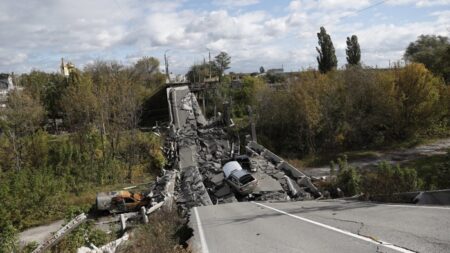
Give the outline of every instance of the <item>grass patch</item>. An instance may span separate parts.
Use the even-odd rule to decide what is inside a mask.
[[[418,176],[420,180],[419,189],[422,190],[429,190],[446,189],[450,188],[450,152],[445,155],[438,155],[426,157],[422,157],[414,160],[403,163],[402,166],[406,167],[413,168],[417,171]]]
[[[309,155],[301,159],[292,158],[286,160],[297,168],[328,166],[331,161],[335,161],[339,158],[346,156],[349,161],[357,160],[372,159],[379,157],[380,153],[376,151],[368,150],[363,150],[359,151],[351,151],[339,153],[333,153],[319,154]]]
[[[66,211],[72,208],[78,207],[84,210],[90,210],[95,204],[96,194],[99,192],[106,192],[120,190],[126,187],[132,186],[140,184],[144,182],[150,182],[154,181],[154,176],[148,175],[138,182],[131,182],[89,187],[84,191],[78,194],[70,193],[65,193],[60,196],[61,201],[58,210],[54,210],[51,214],[49,213],[41,217],[34,217],[25,223],[22,229],[25,229],[37,226],[49,224],[57,220],[63,219]],[[136,188],[129,190],[135,191],[144,190],[146,185],[141,185]]]
[[[117,252],[122,253],[128,252],[133,253],[189,253],[193,251],[182,246],[182,244],[191,236],[192,231],[186,227],[182,219],[173,207],[171,211],[160,210],[150,215],[149,223],[145,225],[141,225],[133,231],[133,233],[128,242]]]

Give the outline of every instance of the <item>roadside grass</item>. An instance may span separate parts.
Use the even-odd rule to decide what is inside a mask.
[[[299,168],[316,167],[328,166],[331,161],[335,161],[339,158],[346,156],[349,161],[359,160],[374,159],[379,157],[384,152],[395,150],[399,150],[411,148],[415,147],[419,145],[424,145],[432,143],[441,138],[429,138],[421,137],[423,138],[415,138],[410,140],[399,142],[389,144],[382,147],[370,149],[350,150],[339,152],[335,152],[331,151],[307,155],[302,158],[290,157],[292,158],[287,158],[288,161]],[[425,158],[422,163],[425,164],[433,161],[432,159],[428,161]],[[443,138],[448,138],[449,135],[442,137]],[[422,161],[422,159],[418,159],[418,162]]]
[[[60,201],[59,208],[41,217],[33,217],[33,219],[26,221],[24,225],[22,230],[37,226],[49,224],[57,220],[63,219],[66,213],[66,211],[72,208],[80,208],[86,212],[89,212],[95,204],[96,194],[99,192],[105,192],[121,190],[126,187],[134,186],[140,184],[153,182],[155,178],[155,175],[145,174],[141,179],[137,180],[130,181],[122,183],[98,186],[90,186],[86,187],[83,191],[78,194],[72,193],[64,193],[59,196]],[[142,186],[129,190],[134,191],[138,191],[142,189],[143,185]]]
[[[183,247],[183,243],[192,235],[192,231],[184,225],[183,219],[179,215],[175,209],[177,208],[172,208],[172,210],[160,210],[150,215],[148,224],[138,226],[132,233],[128,242],[117,251],[119,253],[185,253],[193,253],[191,249]]]
[[[450,149],[446,155],[438,155],[423,157],[403,163],[402,167],[414,168],[417,172],[418,177],[421,181],[419,185],[419,190],[427,190],[450,189]]]
[[[337,153],[329,152],[330,153],[316,154],[308,155],[301,159],[295,158],[288,158],[287,161],[293,165],[300,169],[310,167],[315,167],[328,166],[331,161],[335,161],[339,158],[346,156],[349,161],[356,160],[372,159],[377,158],[381,155],[378,151],[370,150],[358,150],[356,151],[349,151]]]

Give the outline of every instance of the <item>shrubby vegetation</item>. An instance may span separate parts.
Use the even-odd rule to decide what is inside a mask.
[[[418,177],[418,173],[415,169],[398,165],[394,165],[384,162],[379,163],[375,168],[362,171],[355,168],[347,163],[347,157],[337,159],[337,167],[338,171],[336,175],[331,174],[329,182],[323,184],[322,188],[331,192],[338,188],[342,190],[345,196],[352,196],[363,193],[365,199],[371,199],[376,198],[377,200],[394,201],[393,197],[395,193],[408,192],[420,190],[424,189],[423,181]]]
[[[158,70],[158,61],[153,58],[143,58],[133,66],[127,67],[114,62],[97,62],[86,67],[83,71],[74,69],[68,78],[59,75],[35,71],[20,77],[20,82],[25,90],[12,93],[8,98],[7,108],[1,111],[0,122],[1,126],[0,145],[0,198],[3,202],[0,206],[0,252],[9,252],[16,246],[17,232],[28,227],[44,223],[61,217],[73,206],[85,206],[89,209],[95,196],[95,191],[112,185],[141,182],[146,178],[154,176],[165,163],[164,157],[160,149],[161,139],[152,133],[142,132],[138,129],[140,118],[141,105],[147,96],[164,82],[164,76]]]
[[[149,223],[144,225],[140,225],[134,232],[130,240],[124,246],[120,248],[118,252],[155,253],[165,252],[170,253],[186,253],[193,252],[189,249],[186,249],[181,246],[192,234],[192,230],[187,227],[182,219],[177,212],[175,207],[172,210],[158,211],[152,214],[149,218]]]
[[[81,247],[86,245],[86,242],[91,243],[97,247],[102,246],[108,243],[113,240],[115,240],[117,235],[113,233],[108,234],[101,230],[94,227],[94,223],[91,219],[76,228],[60,242],[54,247],[50,251],[55,253],[64,252],[77,252],[77,249]],[[84,212],[89,212],[85,207],[85,209],[78,207],[74,207],[67,210],[65,216],[65,222],[68,222],[74,218],[78,215]]]
[[[373,196],[383,196],[387,198],[393,197],[394,193],[409,192],[414,191],[420,189],[420,181],[418,178],[416,169],[406,167],[402,167],[399,165],[392,165],[385,162],[382,162],[373,170],[364,173],[362,185],[362,188],[366,198],[370,198]]]
[[[257,106],[259,139],[267,146],[277,152],[287,156],[302,157],[308,154],[333,150],[333,152],[358,148],[380,147],[384,145],[416,138],[420,136],[430,136],[447,133],[450,122],[450,89],[442,80],[431,73],[421,64],[411,64],[404,67],[398,67],[388,70],[377,70],[356,66],[347,68],[341,71],[334,71],[324,74],[313,71],[302,72],[294,80],[289,83],[287,90],[275,92],[271,90],[262,90],[259,96],[264,98]]]

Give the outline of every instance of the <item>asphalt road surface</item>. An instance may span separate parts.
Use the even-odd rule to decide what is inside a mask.
[[[250,253],[265,252],[306,252],[310,253],[345,252],[450,252],[450,207],[378,204],[366,202],[332,200],[328,201],[312,201],[273,203],[244,202],[192,208],[190,226],[194,229],[194,235],[191,244],[196,252],[208,253],[225,252],[246,252]]]

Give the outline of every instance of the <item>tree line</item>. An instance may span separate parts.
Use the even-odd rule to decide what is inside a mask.
[[[92,205],[96,190],[109,185],[139,182],[156,175],[165,163],[165,159],[160,149],[161,143],[160,137],[150,132],[141,132],[139,128],[142,106],[151,93],[165,83],[165,77],[159,70],[159,63],[156,58],[144,57],[131,66],[125,66],[116,62],[99,61],[88,65],[82,70],[73,69],[68,77],[55,73],[47,73],[35,70],[29,73],[19,76],[17,80],[24,89],[12,92],[8,97],[6,108],[0,110],[0,197],[2,201],[0,208],[0,252],[15,252],[17,248],[17,234],[20,230],[62,217],[74,205],[88,208]]]
[[[437,77],[422,65],[414,63],[406,66],[381,71],[369,68],[351,67],[341,71],[331,71],[326,74],[310,71],[300,73],[296,78],[288,83],[286,89],[276,92],[266,88],[256,95],[260,99],[252,105],[257,108],[258,116],[258,133],[262,142],[276,151],[289,156],[302,157],[312,153],[353,149],[380,147],[387,144],[416,138],[420,136],[446,135],[450,122],[450,89],[441,78]]]
[[[416,62],[424,64],[427,69],[431,71],[436,75],[444,79],[446,83],[450,83],[450,43],[448,38],[443,36],[429,35],[421,35],[415,42],[411,42],[406,49],[402,59],[408,62]],[[326,73],[337,68],[337,60],[333,43],[330,36],[322,26],[317,34],[319,47],[316,47],[318,54],[317,58],[318,68],[321,73]],[[356,66],[361,64],[361,51],[357,35],[352,35],[351,37],[347,37],[346,44],[347,45],[346,54],[347,66]]]

